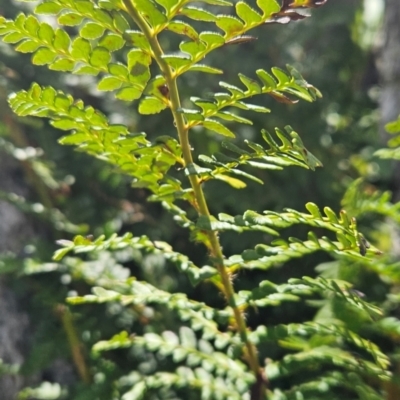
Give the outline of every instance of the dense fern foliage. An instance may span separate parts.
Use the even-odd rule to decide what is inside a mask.
[[[61,240],[51,263],[27,263],[20,273],[31,274],[49,271],[67,272],[74,279],[92,288],[90,293],[69,293],[67,304],[84,307],[97,306],[93,312],[106,312],[97,304],[126,309],[126,318],[140,322],[140,330],[127,329],[94,344],[91,357],[107,359],[115,352],[127,352],[133,361],[128,375],[116,377],[110,398],[133,399],[181,398],[186,399],[379,399],[387,388],[391,377],[391,361],[364,326],[388,335],[400,325],[387,314],[387,309],[372,304],[345,279],[335,276],[291,278],[285,282],[257,281],[249,288],[239,288],[241,276],[252,270],[265,271],[320,251],[330,254],[341,267],[365,266],[396,280],[399,276],[396,268],[387,268],[388,261],[360,232],[355,218],[369,212],[375,212],[398,220],[396,205],[389,205],[387,194],[364,196],[357,180],[348,190],[343,202],[344,210],[337,211],[304,200],[306,210],[247,210],[240,215],[210,212],[207,189],[211,181],[243,190],[251,181],[261,184],[260,169],[276,175],[284,168],[301,167],[312,171],[323,165],[307,148],[296,131],[290,125],[276,128],[274,134],[266,130],[259,132],[264,145],[240,137],[236,132],[241,124],[252,125],[251,112],[270,113],[270,109],[250,102],[264,95],[288,105],[301,100],[313,102],[322,96],[294,67],[257,66],[252,77],[239,73],[239,83],[218,82],[220,89],[204,98],[193,96],[184,99],[181,91],[182,76],[193,72],[218,75],[225,72],[205,62],[204,58],[211,53],[256,40],[249,32],[258,27],[275,23],[286,24],[307,17],[309,9],[321,7],[327,0],[259,0],[252,6],[243,1],[207,0],[194,7],[188,0],[46,0],[35,4],[34,15],[20,14],[13,20],[0,17],[0,34],[4,42],[15,45],[15,51],[32,54],[32,63],[56,71],[95,77],[97,91],[105,91],[136,108],[141,115],[172,113],[174,137],[163,133],[151,136],[114,121],[99,110],[56,88],[33,83],[30,88],[10,95],[9,105],[18,116],[46,118],[52,126],[66,132],[59,142],[112,165],[118,173],[130,177],[133,187],[148,190],[148,201],[159,203],[207,256],[207,265],[197,265],[184,254],[176,251],[167,243],[144,235],[76,236],[71,240]],[[194,286],[203,286],[212,293],[208,303],[150,279],[142,279],[121,264],[142,262],[152,257],[161,259],[166,269],[173,266]],[[309,320],[274,324],[268,316],[271,309],[284,310],[285,304],[295,302],[299,307],[319,309]],[[235,234],[235,242],[249,232],[258,234],[259,242],[237,254],[226,256],[220,243],[227,234]],[[210,134],[218,135],[219,149],[209,154],[199,154],[191,145],[193,135],[201,135],[205,142]],[[46,216],[65,223],[65,232],[82,233],[81,229],[50,210]],[[287,236],[286,231],[295,225],[304,225],[306,235],[300,238]],[[355,324],[347,324],[327,308],[350,314]],[[169,47],[171,34],[185,36],[177,48]],[[251,324],[254,313],[265,314],[265,324]],[[379,156],[396,158],[395,151],[381,150]],[[273,344],[283,350],[273,356],[267,350]],[[89,372],[82,368],[80,375],[84,382],[90,382]],[[208,29],[199,32],[200,22],[207,23]],[[69,314],[62,308],[66,322]]]

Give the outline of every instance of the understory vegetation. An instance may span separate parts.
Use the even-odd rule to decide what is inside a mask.
[[[399,303],[400,266],[396,252],[400,207],[389,192],[393,160],[400,160],[400,118],[385,127],[391,136],[386,149],[379,141],[376,84],[361,4],[322,0],[192,1],[186,0],[46,0],[16,4],[0,0],[4,13],[1,17],[0,148],[4,157],[17,164],[24,193],[0,189],[0,199],[26,214],[28,237],[12,239],[20,244],[0,254],[0,271],[30,320],[23,363],[15,364],[3,359],[1,374],[26,378],[18,399],[128,400],[145,399],[391,400],[400,398],[398,344],[400,338]]]

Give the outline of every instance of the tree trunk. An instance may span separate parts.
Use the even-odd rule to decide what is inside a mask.
[[[380,76],[381,85],[380,108],[380,131],[385,147],[388,137],[384,127],[387,123],[396,119],[400,113],[400,6],[400,0],[386,0],[386,4],[382,33],[383,37],[381,50],[377,62],[378,69]],[[400,163],[396,161],[393,165],[392,181],[393,199],[396,202],[400,200]],[[400,260],[400,233],[399,226],[389,220],[392,229],[392,255]],[[398,400],[400,397],[400,388],[398,384],[394,381],[386,383],[386,400]],[[400,364],[398,361],[394,367],[395,378],[398,379],[400,375]]]
[[[380,102],[382,128],[387,123],[397,118],[400,113],[400,23],[400,2],[397,0],[386,0],[386,7],[383,30],[383,39],[381,55],[378,61],[378,66],[381,78],[382,90]]]
[[[0,358],[4,364],[22,365],[29,340],[29,323],[28,316],[20,310],[15,296],[8,286],[6,277],[0,277]],[[7,202],[0,201],[0,253],[12,252],[16,254],[20,254],[32,235],[33,231],[25,215]],[[0,190],[10,192],[16,193],[20,195],[24,194],[23,187],[18,183],[18,179],[14,179],[20,172],[16,163],[11,157],[0,152]],[[0,376],[0,387],[1,399],[6,400],[14,400],[18,391],[27,384],[25,378],[20,375],[14,375],[6,374]]]
[[[378,67],[381,83],[380,110],[381,114],[380,125],[380,129],[385,145],[388,137],[384,127],[387,123],[396,119],[400,113],[400,19],[400,0],[386,0],[386,7],[383,28],[383,41],[381,51],[378,60]],[[395,201],[400,201],[400,163],[396,163],[394,167],[393,181],[393,192]]]

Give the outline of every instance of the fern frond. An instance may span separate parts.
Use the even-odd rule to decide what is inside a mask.
[[[23,273],[27,274],[58,270],[63,271],[67,270],[76,279],[83,279],[90,285],[94,285],[93,294],[82,297],[71,297],[67,300],[73,304],[92,303],[119,302],[125,306],[131,304],[139,305],[150,304],[160,304],[176,311],[182,321],[188,321],[195,331],[201,331],[203,339],[214,339],[216,348],[224,348],[229,344],[237,346],[239,342],[239,338],[229,333],[220,332],[216,321],[225,325],[232,316],[232,312],[229,308],[224,310],[218,310],[188,299],[185,294],[173,294],[160,290],[145,282],[139,282],[129,277],[129,270],[116,263],[112,257],[105,264],[104,259],[84,262],[80,259],[68,257],[63,265],[55,264],[43,264],[37,265],[30,263],[24,266]],[[86,243],[77,245],[78,251],[82,252],[84,246],[91,253],[89,239],[79,237],[75,240]],[[203,280],[217,273],[210,267],[205,267],[198,279]],[[117,251],[127,249],[119,239],[113,242],[113,249]],[[160,246],[156,254],[166,254],[160,250],[162,244],[157,242]],[[62,241],[64,245],[68,245],[67,241]],[[142,248],[135,245],[135,249]],[[99,265],[105,266],[99,269]],[[101,255],[106,254],[103,250]]]
[[[399,224],[400,222],[400,203],[394,204],[390,202],[392,196],[389,191],[383,192],[378,191],[373,187],[365,184],[361,177],[350,184],[345,193],[342,200],[342,204],[350,213],[356,217],[360,217],[368,213],[374,213],[389,217]]]
[[[109,290],[99,287],[93,287],[91,295],[69,297],[67,300],[70,304],[75,304],[118,302],[125,306],[131,305],[158,304],[163,305],[172,310],[176,311],[181,320],[189,323],[194,331],[201,331],[201,335],[204,340],[215,340],[219,347],[224,347],[230,344],[237,346],[240,345],[240,338],[232,334],[220,331],[217,324],[214,319],[218,318],[225,321],[230,314],[230,311],[219,311],[193,300],[189,300],[184,293],[174,294],[160,290],[145,282],[136,281],[131,278],[125,283],[120,283],[121,291]]]
[[[377,345],[368,340],[364,339],[355,333],[341,325],[339,321],[335,321],[335,323],[330,325],[326,324],[321,324],[313,322],[307,322],[300,324],[279,325],[271,327],[259,326],[251,335],[251,339],[256,344],[266,341],[273,341],[277,342],[282,346],[294,350],[301,350],[305,351],[312,346],[309,340],[303,340],[301,339],[315,337],[319,335],[328,338],[331,344],[339,346],[344,342],[352,345],[368,354],[382,370],[387,369],[390,365],[389,357],[380,350]]]
[[[379,334],[383,334],[388,337],[392,339],[394,342],[398,342],[400,339],[400,321],[398,318],[394,317],[389,317],[389,316],[379,320],[372,328],[373,329]]]
[[[142,337],[134,335],[129,337],[127,332],[122,332],[109,340],[96,343],[92,349],[96,353],[121,348],[128,348],[137,346],[159,354],[163,356],[171,356],[173,361],[177,363],[184,362],[188,367],[193,368],[201,366],[209,372],[213,372],[217,375],[232,381],[239,379],[249,382],[254,381],[254,376],[248,372],[246,366],[241,361],[233,359],[223,353],[216,351],[210,342],[203,339],[197,340],[196,336],[193,330],[187,327],[181,327],[178,335],[171,331],[166,331],[159,335],[155,333],[147,333]]]
[[[227,214],[218,214],[218,220],[214,218],[200,217],[197,222],[197,227],[204,230],[223,231],[233,230],[239,232],[243,230],[264,230],[265,226],[271,229],[270,234],[276,234],[276,229],[286,228],[298,224],[302,224],[335,232],[338,242],[336,243],[325,237],[319,240],[313,232],[309,232],[309,240],[304,242],[295,238],[291,238],[289,243],[281,239],[275,242],[275,246],[259,245],[255,249],[243,254],[242,261],[256,260],[265,257],[264,261],[268,262],[269,257],[274,255],[286,257],[280,261],[285,261],[289,258],[298,256],[319,250],[323,250],[333,252],[339,255],[347,254],[352,257],[358,258],[355,250],[358,249],[360,256],[382,254],[379,250],[371,246],[358,231],[355,218],[350,219],[344,210],[340,211],[340,216],[336,215],[333,210],[328,207],[324,208],[325,217],[317,206],[313,203],[307,203],[306,207],[310,214],[306,214],[288,208],[284,213],[265,211],[263,215],[250,210],[245,212],[243,216],[234,217]],[[233,259],[232,264],[236,263]]]
[[[258,112],[270,112],[267,108],[246,103],[244,100],[259,94],[267,94],[280,101],[294,103],[285,94],[289,94],[307,101],[314,101],[317,97],[321,96],[319,91],[314,87],[304,80],[300,73],[291,66],[287,66],[288,73],[278,68],[272,68],[273,77],[264,70],[256,70],[260,83],[242,74],[238,75],[240,79],[246,87],[246,91],[240,88],[224,82],[220,82],[220,86],[228,91],[211,94],[211,99],[191,98],[192,102],[202,110],[184,109],[181,110],[188,122],[188,127],[192,128],[199,125],[226,136],[234,135],[218,131],[218,125],[223,125],[213,117],[222,120],[234,120],[235,122],[251,124],[251,121],[221,110],[231,107]]]
[[[204,368],[197,368],[193,370],[190,368],[181,366],[177,368],[176,373],[164,372],[158,372],[151,376],[142,376],[133,388],[122,396],[122,400],[139,399],[143,399],[146,392],[151,389],[156,390],[160,388],[178,387],[186,387],[193,388],[200,391],[202,399],[229,400],[249,400],[247,393],[249,385],[243,379],[239,379],[235,382],[230,382],[219,377],[215,377]]]
[[[390,255],[385,255],[378,257],[368,258],[355,253],[347,254],[336,254],[334,255],[337,260],[333,262],[331,271],[341,265],[346,266],[346,268],[357,268],[362,267],[374,272],[379,275],[385,280],[395,283],[400,283],[400,262],[395,260],[391,259]],[[330,265],[328,264],[317,266],[317,270],[324,275],[325,270],[328,278],[330,275],[326,268]]]
[[[244,1],[238,1],[235,5],[235,11],[236,15],[216,15],[208,11],[190,6],[184,7],[180,10],[181,14],[191,19],[210,22],[214,22],[219,29],[223,31],[223,35],[215,32],[207,32],[208,37],[199,35],[201,42],[196,43],[195,41],[181,43],[180,48],[182,52],[188,54],[189,58],[182,62],[182,64],[176,67],[176,74],[179,75],[188,70],[193,65],[199,62],[210,52],[242,36],[251,30],[261,25],[279,20],[282,16],[290,22],[294,14],[304,18],[301,14],[297,14],[292,10],[300,6],[293,4],[283,4],[281,7],[276,0],[266,0],[264,1],[257,1],[258,10],[251,7]],[[315,5],[303,2],[300,7],[314,7]],[[283,95],[276,95],[282,100],[287,101]],[[248,78],[242,75],[244,81],[251,82]],[[278,75],[284,76],[277,71]]]
[[[260,307],[277,306],[284,302],[295,302],[300,301],[301,298],[298,292],[294,293],[290,290],[286,290],[287,285],[276,285],[269,281],[261,281],[259,287],[252,290],[242,290],[237,293],[237,304],[241,306],[243,310],[250,307]]]
[[[258,1],[257,3],[259,10],[252,9],[245,1],[240,1],[235,4],[235,9],[237,16],[227,15],[217,15],[205,10],[191,6],[189,1],[182,1],[171,7],[168,19],[172,19],[174,15],[178,13],[191,19],[210,22],[214,22],[218,28],[222,30],[223,34],[216,32],[203,32],[198,36],[190,25],[186,24],[189,28],[183,29],[184,21],[177,21],[180,26],[178,29],[172,24],[172,30],[180,34],[184,34],[193,40],[182,42],[179,47],[182,53],[188,55],[184,57],[172,55],[167,55],[166,61],[175,69],[175,74],[178,76],[189,70],[212,51],[227,44],[231,43],[236,39],[241,37],[252,29],[264,24],[275,20],[277,15],[284,10],[285,6],[280,7],[278,3],[274,0]],[[158,33],[164,29],[168,29],[171,23],[162,23],[160,17],[159,21],[150,22],[155,32]],[[285,77],[285,73],[282,74],[277,68],[272,72],[277,76],[278,80]],[[212,4],[223,3],[218,5],[230,5],[230,3],[220,0],[213,0]],[[284,96],[278,93],[276,96],[281,100],[286,101],[290,101]],[[250,82],[251,80],[243,75],[241,75],[241,79]],[[293,12],[289,12],[286,16],[290,20]],[[261,74],[266,74],[264,70]],[[307,7],[305,4],[301,7]],[[148,16],[144,14],[145,18]]]
[[[71,0],[44,0],[34,9],[34,14],[59,16],[56,21],[61,25],[74,26],[80,25],[84,22],[86,23],[81,30],[81,36],[85,37],[85,32],[91,31],[94,35],[95,30],[101,37],[106,29],[120,37],[129,27],[128,23],[121,13],[115,13],[118,8],[116,5],[117,2],[107,1],[101,1],[96,4],[94,1],[84,0],[77,1]],[[123,45],[124,41],[113,36],[113,39],[117,40]],[[88,39],[94,39],[94,37],[86,37]]]
[[[173,251],[168,243],[157,241],[153,242],[145,236],[137,237],[133,237],[131,233],[127,233],[119,238],[116,234],[107,239],[103,235],[93,241],[81,236],[75,236],[74,241],[62,240],[57,243],[63,247],[56,251],[53,257],[54,260],[59,261],[66,255],[71,252],[78,254],[96,251],[113,250],[118,250],[126,248],[132,248],[145,251],[151,253],[163,255],[169,261],[177,266],[180,271],[187,273],[192,282],[196,284],[205,279],[218,273],[214,267],[206,266],[200,268],[196,266],[184,255]]]
[[[48,65],[49,69],[61,71],[66,71],[76,74],[97,75],[101,73],[107,74],[99,80],[97,88],[103,91],[117,91],[115,95],[120,100],[130,101],[140,98],[150,78],[149,67],[151,63],[151,57],[144,51],[138,48],[130,51],[127,57],[127,65],[112,61],[111,52],[117,50],[123,46],[123,41],[118,43],[118,39],[106,37],[98,42],[93,42],[94,28],[90,34],[90,30],[72,41],[67,32],[59,28],[55,30],[45,22],[41,22],[31,15],[27,17],[21,12],[14,21],[0,17],[0,36],[4,36],[3,41],[7,43],[18,44],[16,50],[25,53],[34,53],[32,63],[36,65]]]
[[[380,149],[375,152],[374,155],[380,158],[385,159],[389,159],[400,160],[400,135],[397,135],[388,141],[389,148]],[[397,120],[388,123],[385,127],[386,131],[390,134],[395,135],[400,133],[400,115]]]
[[[49,118],[53,126],[62,130],[73,131],[59,140],[60,144],[76,145],[78,149],[117,166],[125,173],[134,177],[142,187],[146,187],[156,193],[160,185],[159,181],[163,179],[170,167],[178,163],[182,163],[180,146],[175,139],[161,136],[156,144],[149,142],[143,133],[131,134],[125,126],[109,123],[106,117],[99,111],[89,106],[85,107],[81,100],[74,100],[71,96],[55,90],[51,87],[41,87],[34,83],[28,91],[21,91],[10,96],[9,102],[14,112],[21,116],[32,116]]]
[[[30,398],[35,399],[45,398],[57,400],[61,399],[65,396],[65,391],[59,383],[52,383],[47,381],[43,381],[35,387],[24,387],[18,394],[19,399],[28,399]]]
[[[220,153],[216,153],[210,157],[205,155],[200,155],[199,160],[209,166],[215,168],[202,168],[195,165],[191,165],[186,168],[187,175],[195,174],[200,177],[201,181],[205,182],[211,179],[216,179],[224,181],[234,187],[239,189],[243,188],[247,185],[238,178],[246,178],[254,181],[258,183],[263,184],[262,180],[236,167],[241,166],[247,166],[259,169],[276,170],[281,170],[285,167],[290,166],[299,166],[308,169],[315,170],[316,167],[322,166],[318,159],[311,154],[305,147],[297,133],[293,131],[291,127],[287,126],[284,132],[276,128],[276,134],[281,142],[280,146],[267,131],[263,130],[262,135],[269,148],[265,148],[259,144],[246,140],[244,142],[249,148],[249,150],[245,150],[230,142],[222,142],[222,146],[236,155],[236,158]],[[235,178],[229,176],[234,174]],[[246,226],[242,226],[244,231]]]
[[[345,248],[341,242],[336,242],[332,241],[326,237],[317,238],[313,232],[309,232],[309,236],[311,240],[300,240],[296,238],[289,238],[289,242],[282,239],[274,240],[271,246],[263,244],[256,245],[254,249],[248,249],[243,251],[241,255],[236,255],[229,257],[224,264],[229,267],[232,272],[242,268],[247,269],[258,269],[265,270],[277,265],[281,265],[286,262],[293,259],[300,258],[318,251],[325,251],[339,258],[344,258],[351,261],[364,261],[364,256],[361,255],[360,252],[350,248]]]
[[[325,365],[334,365],[346,371],[353,372],[365,376],[378,377],[383,380],[389,379],[391,374],[380,367],[369,361],[364,360],[355,356],[349,352],[340,349],[327,346],[320,346],[297,353],[284,356],[282,360],[277,362],[271,363],[266,366],[266,373],[270,380],[272,380],[304,372],[311,369],[321,368]]]
[[[304,277],[301,279],[294,278],[289,280],[289,284],[294,285],[300,285],[301,288],[307,287],[313,291],[318,292],[326,296],[332,296],[350,304],[351,305],[365,311],[372,319],[382,315],[382,310],[372,304],[365,301],[355,292],[351,290],[352,285],[349,282],[332,279],[327,279],[320,277],[316,278]]]
[[[389,159],[396,160],[400,160],[400,148],[392,148],[394,149],[387,148],[383,148],[385,149],[380,149],[375,152],[374,155],[382,159]]]
[[[249,307],[253,306],[260,307],[279,305],[283,301],[299,301],[302,297],[317,293],[326,298],[335,298],[363,311],[373,319],[382,316],[382,310],[364,300],[353,291],[350,283],[334,279],[317,278],[303,277],[303,279],[290,279],[289,282],[281,285],[276,285],[269,281],[262,281],[257,288],[250,291],[240,291],[238,294],[241,299],[240,303],[245,307]]]
[[[361,377],[355,373],[345,373],[337,371],[334,371],[329,373],[321,374],[317,378],[294,386],[290,389],[283,392],[279,390],[275,390],[271,396],[271,400],[297,400],[301,395],[308,400],[343,400],[343,394],[334,394],[336,388],[338,388],[340,393],[340,388],[346,389],[349,391],[360,395],[359,400],[381,400],[382,398],[368,383],[363,381]]]
[[[400,133],[400,114],[397,119],[397,120],[387,123],[385,127],[386,131],[391,134],[395,134]],[[394,146],[398,146],[400,144],[399,142],[400,138],[398,137],[397,137],[394,142],[390,143]]]

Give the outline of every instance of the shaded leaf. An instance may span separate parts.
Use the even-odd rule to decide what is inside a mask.
[[[224,136],[235,138],[235,134],[222,124],[217,121],[208,119],[207,119],[202,122],[203,126],[208,129]]]

